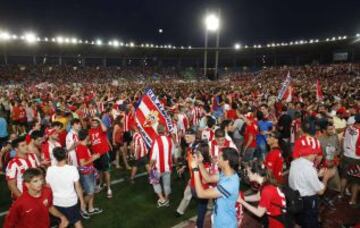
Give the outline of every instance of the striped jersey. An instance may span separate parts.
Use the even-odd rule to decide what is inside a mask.
[[[154,140],[150,150],[150,160],[155,161],[155,167],[159,172],[161,174],[165,172],[171,172],[172,166],[172,155],[174,154],[175,150],[175,146],[173,141],[171,137],[170,136],[160,135]]]

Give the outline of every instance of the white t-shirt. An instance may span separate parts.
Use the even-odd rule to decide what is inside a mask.
[[[47,169],[46,181],[50,186],[52,190],[53,194],[53,204],[56,206],[65,207],[69,207],[73,206],[77,204],[78,198],[75,189],[75,182],[79,181],[79,174],[77,168],[73,166],[66,165],[61,167],[59,166],[52,166]]]

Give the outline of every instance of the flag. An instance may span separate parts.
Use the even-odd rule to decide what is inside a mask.
[[[290,87],[289,85],[283,96],[283,100],[285,100],[287,102],[292,102],[293,94],[293,90],[294,90],[293,86],[290,85]]]
[[[290,84],[292,80],[291,75],[290,77],[290,72],[288,72],[287,76],[284,82],[283,82],[278,94],[277,99],[277,101],[279,101],[283,99],[286,93],[289,94],[286,96],[292,96],[292,90],[291,88],[289,92],[289,90]]]
[[[135,111],[135,120],[144,141],[149,149],[153,141],[156,137],[157,133],[156,129],[159,124],[166,126],[167,131],[171,133],[174,129],[173,124],[170,117],[167,113],[163,106],[152,90],[153,89],[147,88],[145,92],[140,101],[136,104]]]
[[[323,95],[321,87],[320,82],[321,81],[317,80],[316,85],[316,99],[318,102],[323,100]]]

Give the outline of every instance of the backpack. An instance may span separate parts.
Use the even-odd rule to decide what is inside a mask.
[[[281,189],[284,194],[285,195],[287,208],[286,208],[288,213],[293,214],[297,214],[303,210],[303,201],[300,195],[299,191],[291,189],[289,186],[285,186],[281,188]]]
[[[268,219],[269,217],[274,219],[278,221],[283,224],[285,228],[293,228],[295,225],[295,221],[294,223],[295,218],[294,218],[296,213],[297,214],[303,210],[303,201],[300,195],[299,191],[291,189],[289,186],[282,186],[281,190],[285,196],[286,202],[286,208],[285,208],[280,205],[272,203],[271,204],[280,208],[281,208],[282,214],[275,216],[266,215],[262,220],[264,227],[268,227]]]

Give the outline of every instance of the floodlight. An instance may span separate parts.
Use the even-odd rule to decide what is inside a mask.
[[[209,31],[217,31],[219,29],[220,21],[218,16],[214,14],[210,14],[205,17],[205,21],[206,29]]]
[[[236,43],[234,46],[235,49],[238,50],[242,47],[241,46],[239,43]]]
[[[25,41],[29,43],[33,43],[37,41],[36,35],[34,33],[30,32],[26,33],[25,32],[24,37]]]

